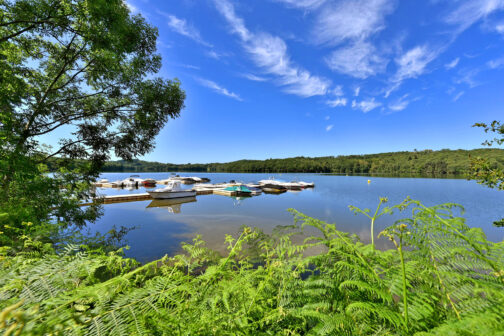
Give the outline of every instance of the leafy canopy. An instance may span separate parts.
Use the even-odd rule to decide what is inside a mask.
[[[157,29],[151,26],[139,15],[132,16],[122,0],[0,0],[0,213],[8,211],[10,224],[19,226],[22,221],[40,222],[49,218],[58,218],[68,223],[80,223],[95,218],[98,212],[93,206],[84,211],[75,207],[80,199],[89,197],[89,181],[96,177],[105,161],[113,155],[127,160],[146,153],[153,149],[155,137],[168,119],[178,117],[184,105],[185,93],[181,90],[179,81],[155,77],[161,66],[161,58],[156,52]],[[57,157],[56,175],[49,177],[44,165],[49,159]],[[58,134],[69,134],[56,141],[58,145],[53,148],[43,144],[42,138],[56,137]],[[70,160],[85,159],[71,172],[65,168]]]

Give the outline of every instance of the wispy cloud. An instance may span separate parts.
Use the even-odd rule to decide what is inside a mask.
[[[325,116],[325,118],[324,118],[326,121],[330,120],[330,116]]]
[[[395,60],[398,68],[397,71],[391,80],[392,84],[385,94],[385,97],[389,97],[390,93],[399,88],[404,80],[412,78],[416,78],[426,72],[428,64],[434,60],[442,51],[442,48],[433,48],[427,45],[420,45],[422,46],[417,46],[405,52]]]
[[[395,112],[401,111],[405,109],[406,109],[410,102],[407,98],[409,95],[407,94],[401,97],[397,100],[389,104],[388,107],[391,110]]]
[[[332,124],[327,126],[325,127],[327,128],[325,128],[327,132],[331,131],[333,129],[334,125]]]
[[[284,87],[284,92],[296,95],[303,97],[307,97],[326,94],[331,83],[330,81],[324,78],[313,75],[308,71],[293,63],[287,51],[287,44],[280,38],[267,33],[253,33],[248,30],[242,18],[238,17],[235,12],[233,5],[226,0],[214,0],[216,6],[218,10],[228,22],[231,28],[231,32],[239,36],[241,40],[243,48],[247,51],[254,63],[265,72],[276,76],[276,80],[278,84]]]
[[[462,91],[460,92],[453,98],[453,102],[455,102],[464,95],[464,93],[466,92]]]
[[[500,68],[504,66],[504,57],[502,57],[495,59],[488,62],[487,61],[487,66],[492,70]]]
[[[175,64],[178,66],[189,69],[196,70],[200,70],[200,67],[194,65],[188,64]]]
[[[330,69],[334,71],[354,77],[362,79],[384,72],[387,66],[388,61],[379,55],[375,47],[371,43],[359,40],[348,45],[335,50],[326,58],[326,62]]]
[[[457,1],[457,7],[446,16],[445,20],[448,24],[457,25],[457,34],[465,30],[478,21],[485,18],[493,12],[504,9],[504,0],[464,0],[462,1]]]
[[[331,100],[327,100],[326,103],[328,106],[333,107],[346,106],[347,104],[347,99],[345,98],[336,98],[338,99]]]
[[[304,9],[315,9],[317,8],[325,2],[327,1],[325,0],[273,0],[276,2],[280,2],[285,4],[290,7],[292,7]]]
[[[354,92],[354,96],[357,97],[359,96],[361,88],[360,86],[359,86],[355,88]]]
[[[427,65],[437,57],[440,52],[426,45],[421,46],[417,46],[409,50],[398,58],[396,61],[398,68],[395,79],[397,81],[401,81],[405,79],[411,78],[415,78],[424,73],[426,70]]]
[[[211,58],[218,60],[222,59],[221,58],[229,56],[229,54],[225,53],[217,52],[214,50],[209,50],[205,52],[205,55]]]
[[[209,47],[213,47],[213,45],[203,40],[199,32],[196,28],[189,24],[187,22],[185,19],[178,18],[175,16],[168,13],[164,12],[158,10],[157,13],[167,18],[167,23],[170,28],[177,33],[189,38],[198,43],[204,46]]]
[[[196,78],[196,79],[200,84],[213,90],[219,94],[232,98],[239,101],[243,101],[243,100],[238,94],[231,92],[225,88],[221,87],[220,85],[213,81],[207,79],[201,78]]]
[[[458,57],[456,58],[452,61],[446,64],[445,65],[446,69],[451,69],[455,68],[458,64],[460,60],[460,58]]]
[[[352,101],[352,108],[355,109],[359,109],[363,111],[365,113],[369,112],[374,109],[378,107],[382,106],[382,103],[375,101],[375,98],[370,98],[372,99],[365,100],[358,102],[355,100]]]
[[[502,22],[498,24],[495,27],[495,31],[501,34],[504,34],[504,22]]]
[[[331,92],[333,95],[338,96],[342,96],[344,95],[343,90],[343,89],[342,85],[337,85]]]
[[[126,1],[125,3],[127,7],[130,11],[131,13],[135,14],[139,12],[139,9],[135,6],[129,1]]]
[[[268,80],[267,78],[263,77],[248,73],[244,73],[246,74],[242,74],[242,78],[243,77],[250,80],[254,81],[263,82]]]
[[[473,88],[478,86],[482,84],[475,78],[481,72],[481,68],[475,68],[473,69],[462,69],[460,72],[459,70],[458,77],[453,81],[457,84],[465,84],[472,88]]]
[[[385,16],[393,11],[395,5],[395,1],[387,0],[341,0],[343,1],[334,2],[326,6],[320,11],[313,34],[314,39],[317,43],[324,44],[337,44],[346,40],[363,40],[385,27],[384,20]]]

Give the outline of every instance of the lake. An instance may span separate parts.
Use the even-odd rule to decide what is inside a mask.
[[[176,205],[152,204],[153,200],[111,204],[104,205],[104,215],[95,223],[88,226],[91,233],[98,232],[105,233],[115,225],[133,228],[125,237],[125,242],[131,247],[125,254],[143,262],[180,252],[180,242],[189,241],[198,234],[202,235],[208,246],[224,252],[224,237],[226,233],[235,235],[242,225],[261,228],[267,233],[277,226],[293,224],[293,216],[286,210],[292,208],[321,220],[337,224],[337,229],[358,234],[363,242],[370,242],[369,220],[362,215],[356,216],[348,209],[348,205],[374,210],[381,196],[389,198],[388,206],[398,204],[408,196],[429,206],[450,202],[457,203],[465,207],[465,217],[469,226],[483,228],[489,239],[496,242],[504,240],[504,228],[495,227],[492,223],[504,217],[504,192],[491,189],[463,179],[410,178],[353,176],[337,176],[313,174],[275,174],[203,173],[180,173],[181,176],[209,177],[212,183],[234,180],[248,183],[272,177],[287,181],[298,180],[315,183],[315,188],[275,195],[266,194],[241,200],[219,195],[198,195],[196,201]],[[135,174],[143,178],[166,179],[171,173],[102,173],[101,177],[110,181],[121,180]],[[409,212],[380,218],[375,225],[375,235],[399,218],[406,217]],[[99,193],[106,195],[146,192],[143,187],[137,190],[98,188]],[[376,245],[383,248],[388,242],[384,239],[377,239]]]

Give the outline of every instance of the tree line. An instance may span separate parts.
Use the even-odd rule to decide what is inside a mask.
[[[108,161],[103,168],[103,172],[156,172],[175,171],[198,172],[238,172],[261,173],[290,173],[288,172],[351,174],[380,174],[401,175],[405,174],[418,175],[461,175],[468,174],[471,170],[471,161],[475,158],[484,158],[492,168],[504,169],[504,150],[496,148],[486,148],[470,150],[453,150],[445,149],[436,151],[430,150],[396,152],[361,155],[314,157],[299,157],[280,159],[254,160],[241,160],[227,163],[189,164],[177,164],[132,160]]]

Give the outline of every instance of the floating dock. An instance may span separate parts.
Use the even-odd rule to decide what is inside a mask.
[[[130,202],[146,200],[153,199],[148,193],[141,193],[139,194],[131,194],[115,195],[111,195],[105,196],[100,199],[103,199],[103,204],[117,203]],[[214,190],[196,190],[197,195],[205,195],[212,194]],[[81,206],[88,206],[93,204],[95,202],[89,202],[85,203],[82,203]]]

